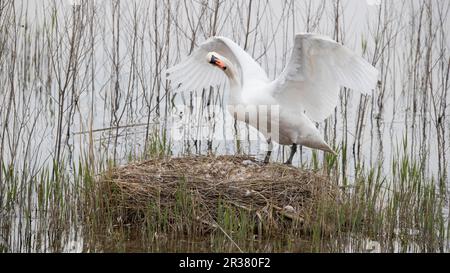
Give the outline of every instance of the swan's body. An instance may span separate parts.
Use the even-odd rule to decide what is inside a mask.
[[[314,34],[298,34],[295,38],[295,42],[290,61],[277,79],[270,81],[265,72],[242,48],[228,38],[222,37],[212,37],[202,44],[183,62],[166,71],[174,89],[190,91],[228,83],[230,91],[228,109],[234,117],[256,128],[270,141],[275,141],[283,145],[294,145],[288,163],[291,163],[296,150],[296,144],[335,153],[324,140],[314,123],[322,121],[332,113],[337,104],[340,87],[343,86],[364,92],[368,92],[376,86],[378,74],[376,69],[362,58],[343,46],[326,37]],[[259,108],[278,106],[278,117],[270,119],[270,128],[278,128],[277,139],[272,138],[275,134],[254,120],[245,119],[245,111],[249,116],[256,115],[262,116]],[[266,157],[266,162],[270,156],[270,151]]]

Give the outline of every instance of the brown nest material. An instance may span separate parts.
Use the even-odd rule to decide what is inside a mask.
[[[117,208],[119,218],[126,222],[133,222],[144,219],[143,214],[153,207],[152,213],[158,213],[165,212],[165,219],[171,227],[175,227],[179,230],[187,223],[200,223],[208,228],[220,228],[219,208],[235,209],[237,214],[248,213],[259,227],[275,227],[277,231],[282,227],[286,228],[286,222],[290,227],[294,223],[298,226],[304,226],[305,221],[311,220],[316,212],[318,201],[328,198],[335,198],[337,191],[330,181],[329,177],[318,173],[280,164],[261,165],[252,158],[243,156],[199,156],[176,158],[154,159],[143,162],[135,163],[112,169],[102,176],[102,181],[108,182],[111,195],[107,198],[111,201],[110,207]],[[184,208],[184,212],[180,212],[180,208]],[[185,219],[179,218],[181,213]]]

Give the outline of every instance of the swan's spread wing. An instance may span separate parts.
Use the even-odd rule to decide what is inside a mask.
[[[212,37],[200,45],[190,56],[180,63],[166,71],[167,77],[170,80],[172,88],[177,91],[189,91],[200,90],[213,86],[225,86],[228,82],[225,73],[219,68],[208,63],[206,57],[208,53],[213,51],[218,53],[232,62],[242,84],[247,78],[258,79],[263,79],[267,80],[267,76],[261,67],[241,48],[235,43],[229,39],[224,37]]]
[[[339,90],[341,86],[347,87],[353,89],[366,93],[370,91],[376,87],[378,76],[378,71],[373,66],[357,55],[345,47],[326,37],[314,34],[298,34],[295,38],[295,42],[290,61],[279,77],[275,82],[274,95],[282,105],[288,107],[299,108],[304,111],[309,117],[315,121],[321,121],[328,117],[337,105]]]
[[[219,68],[208,63],[206,57],[211,48],[215,48],[216,52],[224,56],[228,56],[223,53],[225,52],[230,53],[229,49],[223,45],[220,41],[214,40],[208,40],[196,49],[184,60],[180,63],[166,70],[167,78],[170,82],[172,89],[178,92],[183,91],[193,91],[211,87],[222,86],[226,84],[226,76]]]

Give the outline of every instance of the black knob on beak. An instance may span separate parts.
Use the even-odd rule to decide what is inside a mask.
[[[210,64],[216,64],[216,63],[218,60],[218,58],[213,55],[212,56],[210,62]]]

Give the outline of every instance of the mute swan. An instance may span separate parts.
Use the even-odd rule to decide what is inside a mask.
[[[265,72],[255,60],[233,41],[225,37],[212,37],[203,43],[184,61],[166,71],[168,80],[174,90],[183,91],[191,91],[229,83],[229,97],[228,110],[237,119],[248,123],[259,130],[266,138],[269,144],[274,141],[282,145],[292,145],[291,152],[286,164],[291,164],[297,149],[297,144],[335,154],[333,150],[324,140],[313,122],[321,122],[329,116],[337,105],[340,87],[343,86],[366,93],[375,88],[378,80],[378,73],[377,69],[349,49],[325,36],[309,33],[295,35],[295,40],[290,59],[283,72],[273,81],[269,80]],[[262,129],[254,122],[250,122],[245,114],[237,106],[254,106],[255,111],[263,106],[278,106],[277,118],[269,117],[268,125],[269,129]],[[271,153],[270,148],[266,155],[264,162],[269,163]],[[278,128],[277,132],[270,131],[270,127]],[[273,138],[276,132],[277,138]]]

